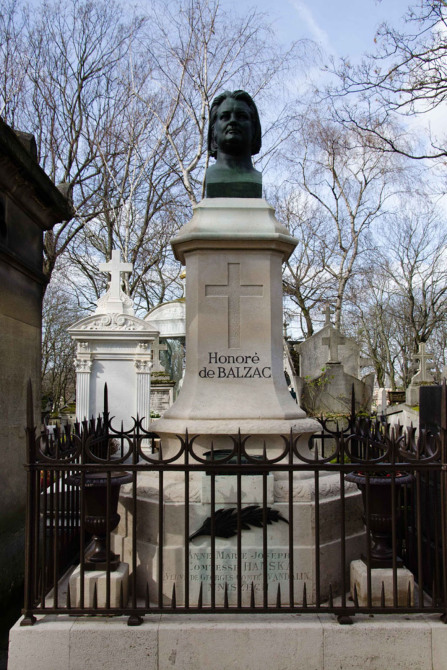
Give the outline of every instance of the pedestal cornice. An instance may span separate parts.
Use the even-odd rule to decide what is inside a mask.
[[[282,260],[287,261],[297,244],[297,240],[293,237],[285,227],[276,220],[274,210],[264,199],[250,198],[213,198],[203,200],[195,206],[192,219],[182,228],[180,232],[171,242],[176,259],[185,265],[185,253],[197,250],[235,250],[242,249],[259,250],[264,249],[275,250],[282,254]]]

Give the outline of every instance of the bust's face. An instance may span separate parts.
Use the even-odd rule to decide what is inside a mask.
[[[226,153],[236,155],[251,155],[251,149],[253,130],[253,125],[249,106],[245,102],[231,98],[226,98],[218,108],[213,130],[214,134],[214,138],[218,149]]]

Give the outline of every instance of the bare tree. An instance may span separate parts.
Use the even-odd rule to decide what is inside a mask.
[[[386,24],[382,25],[376,36],[377,50],[364,58],[360,66],[354,66],[346,59],[333,68],[342,83],[336,95],[346,96],[354,94],[359,105],[345,108],[340,114],[340,118],[379,139],[383,151],[397,152],[414,159],[444,159],[447,155],[446,137],[427,136],[429,147],[421,137],[421,132],[410,142],[408,131],[396,134],[395,130],[389,134],[386,123],[393,117],[422,115],[445,104],[447,97],[447,43],[445,37],[447,25],[447,5],[445,0],[422,0],[406,14],[407,31],[401,32]],[[372,117],[381,118],[381,124],[375,124]]]
[[[66,329],[80,317],[79,307],[76,303],[73,296],[62,287],[52,283],[44,297],[43,308],[42,363],[42,394],[46,401],[50,402],[54,411],[58,411],[69,399],[75,393],[76,375],[74,366],[75,346]]]
[[[393,293],[401,300],[403,312],[401,316],[396,314],[396,319],[403,318],[408,323],[411,333],[413,351],[417,352],[419,343],[428,341],[437,326],[446,320],[447,314],[447,233],[438,212],[426,206],[417,210],[402,209],[391,221],[391,228],[386,241],[386,247],[381,250],[383,254],[387,253],[385,269],[389,276]]]
[[[430,346],[436,353],[438,373],[444,363],[443,345],[447,323],[447,276],[446,263],[447,235],[443,227],[439,212],[408,195],[407,206],[401,202],[398,214],[392,214],[388,216],[379,242],[365,274],[352,288],[349,299],[351,305],[346,318],[352,329],[364,343],[367,354],[372,358],[378,379],[382,386],[387,379],[393,389],[399,382],[405,388],[408,384],[414,371],[412,357],[418,350],[419,343],[430,341]]]
[[[9,69],[1,92],[2,104],[14,126],[31,132],[36,136],[40,163],[56,183],[63,182],[72,190],[76,216],[45,234],[44,269],[48,282],[56,266],[64,270],[68,262],[59,260],[64,256],[77,266],[64,274],[75,279],[79,296],[83,290],[90,304],[104,287],[104,279],[96,269],[98,262],[110,257],[113,248],[121,248],[123,257],[135,265],[127,288],[146,310],[178,284],[167,242],[190,213],[192,204],[202,197],[206,162],[205,134],[210,102],[224,87],[247,88],[260,100],[266,100],[270,88],[280,83],[281,75],[300,60],[306,48],[294,44],[287,52],[279,48],[264,16],[253,10],[244,16],[226,12],[215,0],[181,0],[168,4],[155,0],[150,15],[125,12],[118,0],[64,0],[60,3],[42,3],[37,11],[28,12],[20,0],[8,0],[7,13],[0,23],[1,57]],[[276,122],[267,126],[265,163],[285,133],[285,113],[275,108]],[[11,33],[25,49],[19,50],[7,38]],[[14,97],[10,91],[23,93]]]
[[[101,0],[93,4],[83,0],[67,0],[61,4],[44,3],[34,12],[29,11],[17,1],[9,5],[9,21],[0,23],[0,44],[5,40],[8,49],[8,35],[12,32],[19,45],[26,45],[25,53],[27,57],[12,59],[14,70],[9,72],[9,89],[4,86],[2,90],[2,104],[8,121],[15,127],[33,133],[37,142],[39,162],[55,183],[64,182],[72,191],[76,216],[69,222],[64,222],[45,234],[44,247],[44,274],[49,282],[58,257],[65,252],[81,229],[98,215],[102,204],[98,194],[100,183],[97,166],[98,148],[108,131],[111,113],[120,114],[127,102],[121,76],[128,58],[129,51],[144,22],[142,18],[126,19],[118,2]],[[14,96],[9,92],[16,91],[20,93]]]
[[[100,187],[98,191],[99,210],[97,216],[78,234],[77,243],[68,250],[69,259],[83,274],[88,283],[85,287],[87,294],[96,299],[104,289],[105,276],[97,271],[98,260],[110,259],[113,249],[119,248],[125,261],[133,262],[134,270],[130,278],[126,278],[126,292],[142,303],[142,308],[146,311],[163,297],[169,285],[174,283],[179,271],[177,267],[173,277],[163,276],[160,280],[160,269],[165,268],[169,255],[169,241],[186,216],[185,209],[186,205],[180,178],[171,170],[167,156],[169,145],[158,125],[139,97],[132,93],[136,85],[135,71],[130,71],[127,104],[120,113],[111,115],[108,131],[102,138],[97,148],[97,157],[94,163],[97,170]],[[140,80],[140,87],[145,86],[148,74]]]
[[[21,10],[20,0],[5,0],[0,11],[0,36],[0,115],[9,125],[14,126],[20,105],[21,98],[27,95],[27,75],[29,59],[29,51],[25,34],[26,30],[25,26],[26,18]]]
[[[324,116],[315,108],[311,108],[300,120],[300,124],[286,160],[289,164],[289,186],[305,194],[308,202],[314,203],[310,210],[312,219],[300,233],[304,235],[298,249],[299,256],[289,263],[289,279],[294,278],[298,287],[292,288],[289,281],[288,292],[298,294],[304,284],[302,274],[302,248],[313,249],[311,266],[313,277],[311,281],[314,285],[322,284],[325,294],[314,292],[307,296],[308,305],[304,308],[307,313],[319,302],[333,301],[335,310],[335,326],[340,327],[344,301],[348,285],[359,268],[359,264],[370,242],[369,233],[372,226],[383,216],[392,195],[396,190],[401,168],[396,161],[371,149],[363,134],[345,128],[333,118]],[[293,272],[290,265],[296,268]]]
[[[365,356],[371,359],[379,387],[390,386],[393,390],[397,388],[402,350],[400,343],[404,344],[403,349],[405,354],[407,338],[399,337],[397,325],[393,316],[397,306],[390,306],[389,278],[376,267],[376,256],[370,266],[364,266],[362,273],[357,276],[350,286],[344,318],[345,329],[363,346]],[[409,360],[407,355],[405,367]]]
[[[300,329],[305,338],[310,337],[314,331],[315,311],[321,308],[323,304],[330,302],[334,294],[333,280],[326,270],[328,262],[326,246],[320,242],[326,237],[328,224],[327,219],[321,216],[321,212],[317,204],[303,192],[295,191],[278,194],[274,201],[277,217],[289,230],[292,235],[297,239],[298,243],[294,253],[285,264],[283,272],[283,283],[285,299],[291,302],[294,307],[298,309],[298,316],[300,323]]]

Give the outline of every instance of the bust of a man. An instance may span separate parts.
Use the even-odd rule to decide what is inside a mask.
[[[216,159],[216,163],[209,167],[206,174],[206,197],[262,197],[262,174],[254,168],[251,157],[259,152],[261,147],[261,128],[256,105],[248,93],[239,90],[233,92],[225,91],[214,99],[210,112],[210,120],[208,134],[208,150],[211,156]]]

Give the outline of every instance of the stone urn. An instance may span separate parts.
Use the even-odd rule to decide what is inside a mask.
[[[392,534],[392,475],[385,473],[372,473],[369,477],[369,525],[371,533],[371,568],[389,568],[393,566]],[[363,521],[366,526],[366,494],[367,486],[366,475],[361,472],[351,472],[345,476],[347,481],[356,483],[362,494],[364,510]],[[398,504],[399,488],[412,482],[414,475],[405,473],[396,473],[395,479],[396,493],[396,499],[395,518],[397,523],[401,515],[400,505]],[[397,557],[397,566],[401,567],[403,563],[401,558]],[[367,564],[367,557],[362,555],[362,560]]]
[[[107,564],[107,474],[103,472],[87,472],[84,481],[84,489],[81,493],[84,497],[84,530],[92,535],[93,545],[89,545],[82,561],[84,569],[88,571],[99,570],[106,570]],[[116,528],[120,520],[120,516],[117,511],[120,489],[121,485],[130,482],[133,474],[127,473],[116,473],[112,472],[110,478],[109,525],[110,533]],[[109,551],[109,565],[111,571],[116,571],[120,562],[120,555]],[[81,485],[81,475],[77,474],[70,477],[69,482],[75,485]]]

